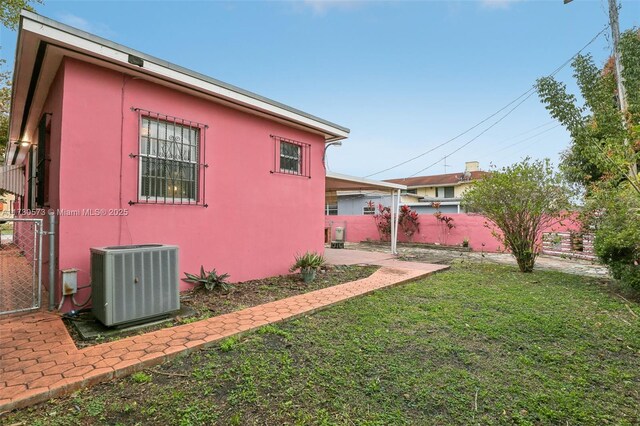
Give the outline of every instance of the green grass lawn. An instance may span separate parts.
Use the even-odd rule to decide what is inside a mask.
[[[178,425],[204,424],[261,425],[299,424],[384,425],[437,425],[498,424],[567,425],[640,424],[640,319],[640,306],[623,301],[594,280],[550,271],[523,275],[511,267],[466,263],[429,278],[340,304],[316,314],[275,326],[269,326],[240,338],[230,338],[212,347],[128,378],[106,384],[5,417],[2,422],[35,425],[103,424]]]

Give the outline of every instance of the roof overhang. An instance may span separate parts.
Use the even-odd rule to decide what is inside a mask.
[[[254,114],[322,135],[327,142],[342,140],[349,136],[349,129],[267,98],[113,42],[28,11],[22,11],[19,29],[14,70],[9,143],[7,147],[6,162],[12,164],[22,162],[29,147],[23,147],[18,141],[29,142],[34,132],[51,84],[64,57],[70,57],[128,74],[134,77],[146,80]]]
[[[325,187],[326,191],[364,191],[373,190],[389,192],[395,190],[405,190],[408,188],[404,185],[356,177],[327,171]]]

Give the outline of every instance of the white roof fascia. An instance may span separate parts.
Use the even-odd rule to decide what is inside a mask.
[[[263,111],[324,132],[331,137],[326,140],[337,140],[347,138],[350,130],[274,101],[192,71],[101,38],[28,11],[22,11],[22,29],[37,34],[44,38],[56,41],[85,51],[93,55],[105,58],[128,68],[133,66],[129,62],[129,55],[138,56],[144,60],[144,66],[134,68],[137,71],[154,75],[200,89],[222,98]]]
[[[387,182],[369,179],[356,177],[333,172],[326,171],[326,177],[338,180],[342,180],[364,185],[376,186],[381,188],[396,189],[405,190],[408,188],[404,185]]]

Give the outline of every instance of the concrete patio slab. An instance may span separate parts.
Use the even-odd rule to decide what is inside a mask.
[[[354,265],[359,264],[380,265],[380,262],[396,259],[396,254],[371,251],[347,249],[337,249],[325,248],[324,256],[327,262],[328,263],[334,265]]]
[[[432,264],[421,262],[413,262],[397,260],[397,256],[390,253],[386,253],[371,251],[351,249],[335,249],[325,248],[325,258],[328,263],[334,265],[349,265],[360,264],[373,265],[391,268],[407,269],[412,270],[419,270],[429,272],[440,270],[442,265]]]

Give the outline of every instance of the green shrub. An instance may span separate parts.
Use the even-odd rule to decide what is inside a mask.
[[[591,223],[596,226],[594,246],[595,251],[601,261],[608,265],[614,278],[635,289],[640,291],[640,197],[634,192],[627,188],[622,188],[612,195],[609,191],[599,194],[595,202],[595,209],[591,211]]]
[[[527,157],[519,163],[497,170],[477,181],[463,194],[463,203],[465,207],[483,214],[487,219],[495,237],[504,247],[509,249],[516,260],[521,272],[532,272],[537,257],[541,249],[539,242],[542,236],[542,231],[566,218],[570,203],[571,192],[561,176],[554,169],[549,160],[531,160]]]

